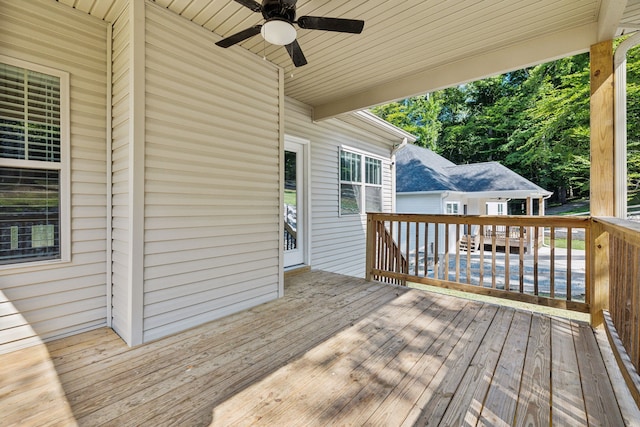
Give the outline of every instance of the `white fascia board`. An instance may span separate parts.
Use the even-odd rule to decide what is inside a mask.
[[[570,29],[538,36],[522,42],[491,51],[468,57],[391,81],[357,94],[353,94],[321,105],[313,106],[313,120],[318,121],[334,117],[349,112],[360,110],[389,102],[439,90],[503,73],[589,51],[590,46],[597,42],[598,32],[598,23],[590,23]]]
[[[468,198],[483,198],[494,199],[501,198],[524,199],[530,197],[534,198],[545,197],[550,197],[553,193],[548,191],[540,192],[524,190],[511,190],[509,191],[496,191],[478,192],[466,193]]]
[[[411,134],[379,117],[367,110],[361,110],[351,113],[357,118],[369,125],[371,125],[387,133],[391,136],[402,140],[406,139],[410,142],[414,142],[418,139],[415,135]]]
[[[406,192],[396,192],[396,196],[404,196],[437,195],[441,195],[442,197],[446,197],[452,195],[457,195],[461,196],[465,194],[464,192],[460,192],[448,190],[435,190],[433,191],[428,191]]]

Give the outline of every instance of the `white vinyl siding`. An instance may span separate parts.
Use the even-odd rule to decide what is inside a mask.
[[[213,48],[215,40],[209,32],[152,4],[148,4],[146,34],[146,93],[144,307],[144,341],[152,340],[261,303],[278,297],[280,221],[279,210],[279,71],[256,57],[239,52]]]
[[[396,212],[401,213],[439,214],[443,214],[443,206],[442,195],[441,193],[431,194],[410,194],[398,193],[396,196]]]
[[[340,147],[344,145],[382,159],[381,169],[382,189],[382,212],[391,212],[393,199],[391,182],[393,177],[390,159],[391,144],[395,142],[372,131],[363,130],[366,126],[358,127],[339,119],[330,119],[316,123],[312,122],[310,108],[292,99],[287,98],[285,130],[288,135],[310,140],[311,212],[311,268],[360,277],[365,276],[366,215],[348,215],[340,216],[339,193],[340,186],[339,157]]]
[[[106,325],[105,283],[106,247],[106,167],[106,90],[107,30],[106,23],[52,1],[4,1],[0,10],[0,54],[69,73],[70,89],[70,182],[71,262],[34,266],[25,265],[0,271],[0,353],[31,345],[42,339],[47,340]]]

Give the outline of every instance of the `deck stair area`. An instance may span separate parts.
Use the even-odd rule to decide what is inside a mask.
[[[245,425],[456,425],[637,425],[640,414],[630,397],[613,385],[624,384],[608,361],[612,357],[605,338],[584,323],[461,298],[316,271],[288,276],[284,298],[136,348],[128,348],[110,329],[99,329],[0,357],[0,411],[4,425],[80,425],[84,426]]]

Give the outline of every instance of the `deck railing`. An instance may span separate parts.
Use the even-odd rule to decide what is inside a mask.
[[[599,291],[607,293],[604,315],[605,324],[609,339],[626,381],[636,402],[640,407],[640,378],[637,373],[640,369],[640,223],[612,218],[593,218],[594,237],[596,250],[600,252],[600,259],[595,259],[596,275],[603,284]]]
[[[589,244],[591,223],[589,218],[566,217],[421,215],[411,214],[368,214],[367,276],[377,280],[395,279],[439,286],[583,312],[589,312],[591,255]],[[407,264],[389,262],[389,235]]]
[[[373,213],[368,215],[367,244],[367,278],[384,281],[394,280],[398,283],[414,282],[589,313],[594,326],[604,322],[617,359],[636,402],[640,405],[640,272],[640,223],[612,218],[533,216],[470,216]]]
[[[394,271],[404,274],[408,274],[408,263],[407,258],[397,243],[398,240],[394,237],[394,227],[388,228],[383,222],[378,222],[374,225],[375,229],[376,260],[375,264],[385,270]],[[382,282],[406,286],[406,279],[400,277],[380,276],[376,279]]]

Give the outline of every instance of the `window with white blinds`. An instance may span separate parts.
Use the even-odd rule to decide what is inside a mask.
[[[12,264],[61,258],[61,206],[61,176],[66,166],[62,154],[63,141],[62,134],[64,120],[61,93],[63,89],[68,93],[68,80],[64,74],[58,71],[42,72],[43,67],[35,66],[37,70],[0,61],[0,265]]]

